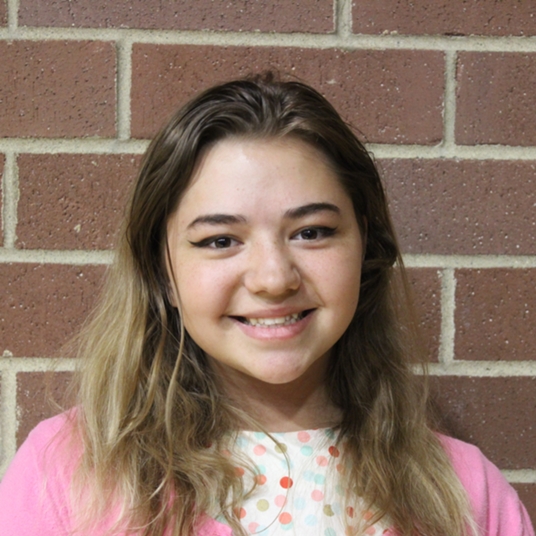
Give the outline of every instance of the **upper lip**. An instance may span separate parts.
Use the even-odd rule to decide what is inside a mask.
[[[284,307],[286,308],[281,308],[266,310],[259,311],[259,310],[247,313],[235,314],[227,315],[233,317],[240,317],[252,319],[260,319],[277,318],[289,316],[295,314],[299,314],[310,310],[315,308],[313,307]]]

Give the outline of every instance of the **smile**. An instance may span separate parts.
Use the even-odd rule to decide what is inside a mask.
[[[284,326],[293,324],[299,321],[309,314],[313,309],[281,317],[264,318],[260,318],[234,317],[239,321],[244,324],[253,326],[268,327],[266,328]]]

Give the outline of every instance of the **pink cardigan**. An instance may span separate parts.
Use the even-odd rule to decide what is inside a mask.
[[[73,530],[68,490],[74,466],[79,454],[65,443],[61,431],[67,420],[64,414],[42,422],[34,429],[21,447],[0,484],[0,533],[4,536],[68,536]],[[506,481],[498,469],[484,457],[478,448],[451,438],[441,437],[454,468],[469,496],[473,507],[476,523],[480,527],[482,536],[535,536],[527,513],[514,490]],[[232,536],[231,528],[206,516],[198,527],[197,536]],[[112,517],[103,520],[98,529],[92,531],[92,536],[105,533],[111,522]]]

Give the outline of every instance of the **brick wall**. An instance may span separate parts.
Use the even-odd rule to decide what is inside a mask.
[[[110,253],[128,185],[149,139],[175,108],[205,85],[272,66],[301,77],[320,89],[364,135],[383,170],[395,220],[421,308],[437,403],[451,432],[480,446],[516,486],[536,521],[536,80],[536,9],[531,1],[471,2],[460,0],[326,0],[268,1],[187,0],[183,2],[79,0],[0,0],[0,154],[2,230],[0,237],[0,371],[1,465],[3,469],[34,423],[55,411],[45,403],[46,371],[56,367],[49,383],[51,393],[61,398],[74,363],[61,349],[93,305]]]

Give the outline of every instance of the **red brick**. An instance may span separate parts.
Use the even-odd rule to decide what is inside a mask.
[[[448,376],[432,378],[432,393],[442,419],[444,428],[453,436],[478,446],[490,460],[504,470],[536,468],[536,425],[536,377],[463,377]]]
[[[536,54],[510,53],[486,53],[462,52],[458,57],[457,77],[456,141],[461,144],[501,144],[519,146],[527,146],[536,145],[536,93],[533,89],[536,85]]]
[[[353,3],[353,29],[354,33],[375,34],[382,34],[386,32],[405,34],[428,35],[440,34],[445,35],[494,35],[498,36],[517,35],[536,35],[536,19],[532,2],[514,1],[484,2],[460,0],[384,0],[380,2],[376,0],[360,0]]]
[[[138,44],[133,47],[132,132],[134,137],[143,138],[152,137],[164,122],[177,108],[198,91],[219,82],[276,67],[282,74],[289,73],[308,82],[326,95],[347,119],[356,125],[370,142],[436,144],[442,139],[443,54],[438,52],[397,50],[354,50],[248,47],[217,47],[211,46]]]
[[[496,269],[474,270],[456,270],[456,302],[455,321],[456,325],[455,350],[457,359],[470,360],[510,361],[519,360],[536,360],[536,340],[534,336],[534,327],[536,320],[536,269]]]
[[[104,266],[39,265],[35,264],[0,264],[0,287],[3,293],[0,302],[0,354],[27,357],[54,357],[64,354],[62,348],[76,333],[93,306],[100,287],[104,271]]]
[[[423,268],[410,268],[408,272],[410,282],[413,292],[414,303],[418,319],[420,322],[420,333],[422,340],[422,346],[429,361],[437,362],[439,349],[441,322],[441,285],[440,276],[438,270]]]
[[[512,485],[516,490],[521,500],[527,509],[533,525],[536,527],[536,484],[527,484],[513,483]]]
[[[163,2],[159,0],[136,0],[113,2],[105,0],[50,0],[46,2],[36,2],[32,0],[20,0],[19,23],[24,26],[107,27],[191,30],[221,30],[244,31],[329,33],[334,31],[334,9],[333,0],[301,0],[297,2],[289,2],[285,0],[257,1],[240,0],[231,2],[227,0],[195,0],[176,2]]]
[[[102,249],[111,248],[123,215],[130,184],[135,177],[141,157],[130,155],[87,155],[55,154],[51,155],[23,155],[18,158],[20,194],[18,206],[17,246],[26,249]]]
[[[380,163],[384,175],[394,221],[398,232],[403,251],[407,253],[455,254],[491,254],[536,255],[536,161],[490,161],[416,160],[385,160]]]
[[[115,85],[116,67],[113,43],[77,41],[48,41],[42,42],[14,41],[0,43],[0,100],[4,112],[0,116],[0,137],[74,137],[97,136],[106,137],[115,135]]]
[[[4,195],[3,186],[3,178],[5,159],[4,155],[0,153],[0,214],[3,214]],[[0,246],[3,246],[4,241],[3,240],[4,231],[3,224],[3,218],[0,218]]]
[[[18,418],[17,441],[18,447],[24,441],[31,430],[41,421],[54,415],[71,406],[69,398],[68,387],[73,374],[69,372],[18,372],[17,377],[17,412]]]

